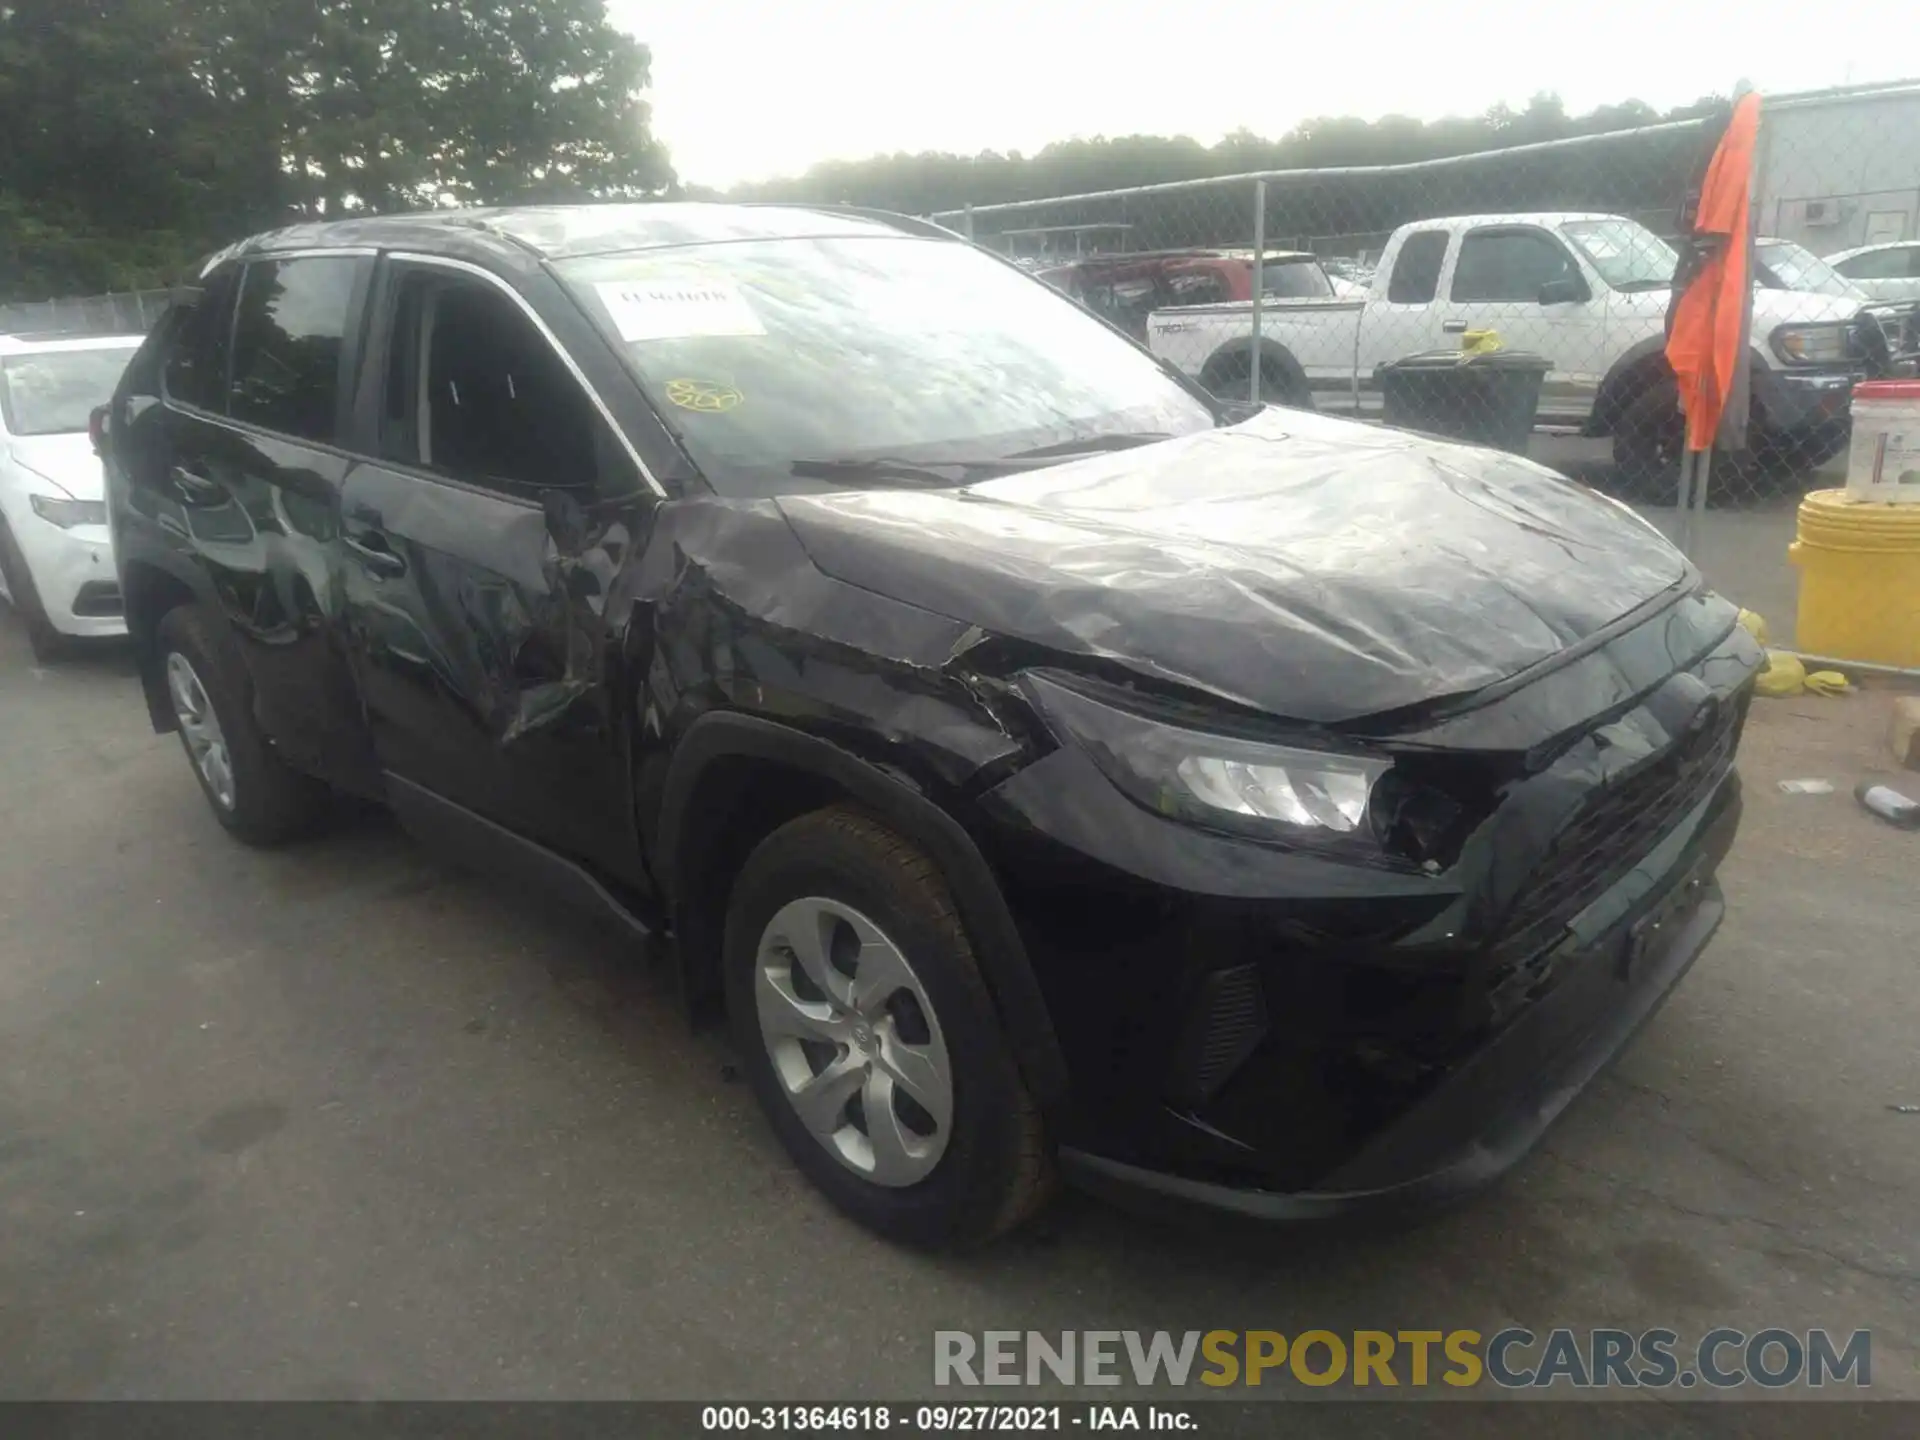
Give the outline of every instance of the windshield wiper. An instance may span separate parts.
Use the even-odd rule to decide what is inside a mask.
[[[1159,442],[1172,437],[1166,432],[1116,432],[1075,439],[1015,452],[1004,458],[1011,460],[1026,460],[1130,449]]]

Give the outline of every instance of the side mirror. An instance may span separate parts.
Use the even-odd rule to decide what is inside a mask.
[[[1539,293],[1539,303],[1545,305],[1581,303],[1591,298],[1585,282],[1577,276],[1552,280],[1543,284]]]

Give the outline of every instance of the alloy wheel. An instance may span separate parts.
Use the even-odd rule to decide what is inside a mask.
[[[917,1184],[933,1171],[947,1148],[952,1126],[953,1080],[951,1062],[930,997],[900,947],[866,916],[835,900],[809,896],[784,905],[765,926],[755,955],[754,990],[760,1033],[781,1091],[807,1130],[840,1164],[877,1185],[896,1188]]]
[[[226,811],[234,809],[236,794],[230,751],[202,680],[184,655],[175,651],[168,654],[166,662],[167,685],[176,718],[191,759],[217,804]]]

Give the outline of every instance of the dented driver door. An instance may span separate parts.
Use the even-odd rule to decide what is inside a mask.
[[[381,769],[575,859],[618,874],[634,863],[631,791],[607,682],[608,590],[625,558],[637,506],[606,427],[541,333],[496,282],[439,267],[387,264],[375,312],[383,372],[368,382],[367,447],[391,458],[354,465],[341,484],[341,563],[355,672]]]

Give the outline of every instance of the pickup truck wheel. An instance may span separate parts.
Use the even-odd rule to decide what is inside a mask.
[[[1613,455],[1621,488],[1631,497],[1677,503],[1679,471],[1685,440],[1685,422],[1678,403],[1677,388],[1670,379],[1649,385],[1622,411],[1614,427]]]
[[[329,792],[321,783],[290,768],[276,755],[252,715],[249,682],[223,622],[198,606],[179,606],[163,616],[157,631],[158,660],[185,754],[217,820],[229,833],[249,844],[264,846],[283,842],[311,830],[324,811]]]
[[[946,883],[931,858],[904,838],[865,814],[836,806],[801,817],[773,832],[748,858],[733,888],[722,945],[731,1029],[756,1096],[793,1161],[844,1213],[889,1238],[936,1248],[975,1245],[1012,1228],[1045,1202],[1052,1173],[1039,1114],[1019,1075]]]
[[[1314,410],[1310,388],[1303,374],[1296,366],[1269,356],[1263,356],[1260,383],[1260,397],[1263,403],[1287,408]],[[1249,357],[1240,354],[1220,361],[1209,372],[1207,386],[1215,394],[1227,400],[1247,400],[1249,391],[1252,365]]]

